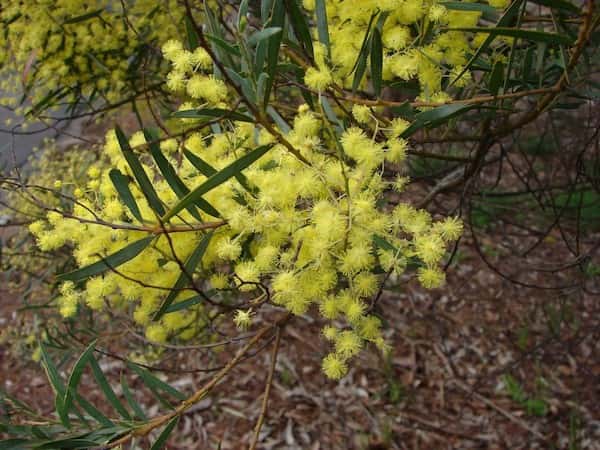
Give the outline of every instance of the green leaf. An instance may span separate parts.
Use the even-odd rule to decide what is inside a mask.
[[[55,90],[50,92],[41,100],[30,108],[25,115],[26,117],[31,116],[36,114],[42,110],[53,100],[59,100],[65,96],[69,93],[69,89],[63,86]]]
[[[165,445],[170,434],[177,424],[179,420],[179,414],[172,419],[168,423],[163,430],[155,442],[149,450],[159,450],[163,449]]]
[[[390,243],[384,238],[378,235],[374,235],[372,236],[373,242],[376,246],[377,247],[383,250],[391,251],[395,253],[397,252],[397,250],[395,246]]]
[[[188,150],[189,149],[184,149],[184,154],[191,164],[206,177],[210,177],[218,172],[216,169],[206,162],[201,158]],[[256,189],[252,188],[252,187],[247,179],[242,173],[237,173],[235,177],[245,190],[252,194],[256,194]]]
[[[228,53],[228,55],[232,55],[238,57],[242,56],[239,47],[228,42],[218,37],[214,36],[210,34],[206,34],[206,38]]]
[[[232,81],[242,89],[244,95],[248,100],[252,102],[256,102],[256,93],[249,78],[241,76],[237,71],[227,68],[226,70]]]
[[[70,428],[70,422],[68,417],[68,413],[63,406],[63,400],[65,393],[65,387],[62,379],[58,372],[58,371],[48,354],[44,344],[40,342],[41,359],[42,365],[46,373],[48,379],[55,394],[55,408],[63,425],[67,428]]]
[[[62,281],[72,281],[77,282],[82,281],[88,278],[105,272],[110,269],[114,269],[135,257],[147,247],[156,236],[149,236],[134,242],[105,258],[92,264],[65,274],[61,274],[57,278]]]
[[[188,48],[193,51],[200,46],[200,43],[198,35],[195,29],[193,24],[188,16],[186,15],[185,19],[186,37],[187,35]]]
[[[154,316],[153,321],[159,320],[166,312],[182,289],[186,284],[191,282],[189,277],[191,277],[195,271],[205,253],[213,233],[209,233],[204,235],[200,242],[184,264],[185,271],[180,274],[172,289],[167,296]]]
[[[294,32],[300,43],[311,59],[314,59],[314,50],[309,25],[307,19],[300,6],[297,0],[287,0],[286,3],[287,9]]]
[[[330,41],[328,27],[327,13],[326,4],[325,0],[316,0],[315,5],[315,12],[317,23],[317,29],[319,41],[324,45],[328,52],[329,58],[331,58],[331,54]]]
[[[448,31],[458,31],[489,34],[490,37],[503,36],[508,36],[538,42],[544,42],[549,44],[566,45],[572,45],[574,41],[571,37],[566,35],[532,30],[528,30],[516,28],[500,27],[489,28],[487,27],[463,27],[459,28],[449,28]]]
[[[182,393],[168,384],[159,379],[153,375],[147,370],[136,364],[129,362],[127,364],[142,380],[147,387],[162,391],[181,401],[185,400],[186,396]]]
[[[494,35],[489,35],[472,56],[458,75],[449,84],[451,87],[457,80],[461,78],[464,73],[470,69],[470,68],[483,52],[487,49],[494,39]],[[497,27],[502,27],[509,25],[518,12],[523,0],[514,0],[510,5],[496,24]]]
[[[375,94],[378,98],[381,94],[382,84],[383,49],[380,31],[378,28],[374,28],[372,33],[371,42],[371,79]]]
[[[246,17],[248,10],[248,0],[242,0],[238,12],[237,22],[237,26],[239,33],[243,32],[247,24],[247,17]]]
[[[264,24],[268,21],[272,7],[273,0],[262,0],[260,1],[260,5],[261,19]]]
[[[408,128],[402,133],[401,137],[406,138],[410,136],[420,129],[426,127],[430,127],[437,126],[448,121],[450,119],[467,111],[468,110],[473,108],[473,105],[457,104],[449,104],[447,105],[443,105],[420,113],[416,115],[414,120]]]
[[[104,10],[104,8],[100,8],[100,9],[95,10],[85,14],[69,18],[63,21],[63,25],[70,24],[78,23],[86,21],[92,18],[100,16],[101,14]]]
[[[85,368],[95,348],[96,343],[95,339],[78,358],[73,367],[68,380],[62,403],[65,413],[68,414],[72,406],[73,396],[77,393],[77,389]]]
[[[75,392],[76,393],[72,393],[75,399],[79,404],[83,410],[84,410],[101,425],[108,427],[114,426],[114,423],[98,410],[94,405],[89,402],[84,398]]]
[[[328,100],[325,96],[321,96],[320,101],[326,116],[327,116],[328,120],[335,124],[341,134],[344,128],[343,122],[339,118]]]
[[[104,394],[106,398],[112,406],[123,418],[127,420],[131,420],[131,417],[129,413],[121,403],[118,398],[105,376],[95,358],[92,356],[89,360],[93,375],[96,381]]]
[[[494,65],[491,72],[490,76],[489,87],[490,93],[494,96],[498,94],[500,88],[503,84],[504,78],[504,65],[501,61],[497,61]]]
[[[277,33],[274,37],[268,40],[267,59],[267,66],[266,71],[268,78],[265,84],[263,109],[267,105],[272,89],[273,84],[276,78],[276,71],[279,58],[279,53],[282,37],[282,33]],[[285,24],[285,9],[283,4],[283,0],[275,0],[272,7],[271,19],[268,24],[269,27],[277,27],[283,29]]]
[[[354,74],[352,86],[352,91],[356,92],[361,82],[363,77],[366,70],[367,62],[367,58],[369,55],[371,48],[371,29],[373,21],[376,15],[372,14],[369,23],[367,27],[363,41],[353,69],[354,70]]]
[[[154,130],[144,129],[144,136],[149,144],[151,153],[161,173],[175,194],[180,199],[189,193],[189,189],[187,187],[179,177],[173,167],[163,155],[158,142],[159,136]],[[214,217],[220,217],[220,213],[204,199],[200,199],[196,205],[208,214]],[[190,205],[187,209],[193,217],[200,221],[203,220],[193,205]]]
[[[439,2],[440,4],[450,10],[467,11],[482,12],[482,17],[487,20],[494,22],[498,21],[498,10],[489,5],[486,4],[476,3],[458,2],[452,1]]]
[[[166,314],[178,311],[189,308],[204,301],[203,297],[199,295],[196,295],[184,300],[177,303],[172,304],[166,309],[165,314]]]
[[[256,46],[260,42],[268,39],[272,37],[281,33],[283,29],[280,27],[269,27],[255,33],[249,37],[247,42],[250,47]]]
[[[203,7],[204,12],[206,17],[206,23],[209,33],[206,34],[207,38],[210,39],[209,35],[211,35],[225,43],[227,39],[224,39],[223,34],[221,29],[221,25],[215,16],[212,10],[206,2],[204,2]],[[230,68],[234,66],[234,64],[230,54],[228,52],[224,52],[218,47],[213,45],[212,49],[218,58],[225,66]]]
[[[232,177],[239,173],[265,154],[271,149],[272,144],[258,147],[240,158],[212,176],[202,184],[187,195],[171,208],[163,218],[164,222],[169,219],[191,204],[195,203],[197,199],[201,197],[208,192],[222,184]]]
[[[147,418],[137,401],[136,401],[127,384],[125,377],[122,375],[120,380],[122,389],[123,395],[125,399],[131,408],[134,414],[138,419],[143,421],[147,420]]]
[[[150,206],[158,215],[162,216],[164,213],[164,209],[160,200],[151,182],[137,157],[132,150],[126,137],[120,128],[116,126],[115,131],[122,152],[127,162],[130,167],[135,178]]]
[[[109,176],[120,198],[128,208],[132,214],[138,221],[142,222],[142,218],[141,213],[133,195],[129,187],[129,177],[125,176],[117,169],[111,169]]]
[[[255,121],[253,117],[234,111],[216,108],[200,108],[202,109],[197,109],[178,111],[172,114],[173,117],[178,118],[199,119],[208,117],[210,118],[227,119],[245,122],[254,123]]]
[[[196,155],[190,151],[186,148],[185,148],[183,153],[193,166],[201,173],[207,178],[213,175],[218,172],[216,169],[206,162],[200,157]]]
[[[93,441],[88,439],[80,438],[65,438],[46,442],[40,444],[36,444],[33,448],[37,450],[54,450],[59,449],[63,450],[70,449],[85,449],[96,448],[99,446],[100,442]]]
[[[261,72],[258,79],[257,83],[256,96],[258,100],[262,100],[263,104],[264,104],[268,103],[268,99],[265,98],[266,91],[266,87],[269,79],[269,75],[265,72]]]
[[[271,106],[268,106],[266,111],[268,114],[274,121],[282,132],[285,134],[289,133],[291,131],[291,127],[290,126],[285,120],[277,111],[276,109]]]

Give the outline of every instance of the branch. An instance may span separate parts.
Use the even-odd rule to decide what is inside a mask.
[[[254,438],[248,450],[255,450],[258,443],[260,431],[267,413],[268,402],[275,370],[281,337],[281,328],[278,326],[276,333],[276,337],[271,358],[271,364],[265,386],[265,390],[263,398],[261,412],[255,427],[255,431]]]
[[[287,314],[274,325],[269,325],[259,330],[255,336],[243,346],[229,362],[206,384],[187,399],[182,402],[174,411],[157,417],[137,428],[132,430],[120,438],[100,448],[103,450],[111,449],[122,445],[135,437],[141,437],[146,436],[156,429],[164,425],[174,418],[180,416],[195,404],[205,397],[220,381],[225,378],[240,361],[247,352],[255,345],[270,331],[275,327],[279,327],[290,318],[290,314]]]

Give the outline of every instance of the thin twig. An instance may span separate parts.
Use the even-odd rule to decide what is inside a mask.
[[[156,417],[143,425],[130,431],[120,438],[100,448],[106,450],[120,446],[135,437],[141,437],[146,436],[154,430],[164,425],[174,418],[181,415],[191,407],[202,399],[221,381],[227,376],[249,350],[263,338],[274,326],[278,327],[288,320],[291,315],[287,314],[274,325],[268,325],[259,330],[255,336],[243,346],[229,362],[207,383],[188,398],[180,403],[180,405],[172,412]]]
[[[255,427],[253,440],[248,450],[255,450],[259,440],[259,435],[267,413],[268,402],[272,385],[272,382],[276,366],[277,357],[281,338],[281,329],[279,326],[276,331],[276,336],[271,359],[271,364],[265,386],[265,390],[262,403],[261,411]]]

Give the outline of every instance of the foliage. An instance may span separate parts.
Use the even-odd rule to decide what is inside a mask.
[[[13,1],[4,1],[0,10],[0,46],[7,51],[0,52],[0,74],[2,89],[7,92],[23,91],[23,97],[6,96],[4,104],[22,109],[29,114],[37,114],[54,105],[68,104],[73,111],[80,105],[93,105],[99,102],[110,104],[121,102],[132,95],[160,82],[161,60],[156,44],[178,33],[176,24],[182,19],[182,11],[173,0],[163,2],[100,0],[89,2],[70,0],[49,1],[41,0]],[[22,104],[26,98],[30,106]]]
[[[164,426],[166,434],[157,438],[157,448],[164,444],[179,415],[209,392],[258,340],[277,330],[273,368],[281,329],[289,318],[317,310],[326,323],[322,331],[332,348],[322,361],[323,372],[335,380],[346,375],[350,361],[370,342],[385,353],[388,349],[375,308],[387,281],[405,274],[414,275],[426,289],[444,284],[443,264],[449,247],[461,236],[463,224],[454,213],[435,218],[422,207],[436,194],[468,180],[480,170],[493,143],[537,118],[566,86],[591,31],[590,10],[579,18],[579,9],[569,2],[544,2],[560,18],[552,29],[526,26],[527,2],[426,2],[421,0],[349,1],[323,0],[289,1],[275,0],[210,7],[170,1],[152,10],[145,2],[111,4],[94,11],[89,3],[64,2],[61,26],[48,25],[49,39],[69,43],[55,48],[68,53],[34,60],[39,93],[29,94],[40,111],[65,92],[69,101],[93,103],[98,90],[111,102],[138,90],[127,83],[144,81],[147,67],[139,72],[139,49],[160,41],[163,59],[156,53],[156,80],[168,90],[168,101],[147,107],[155,125],[149,125],[134,106],[141,130],[129,136],[119,127],[107,134],[101,160],[87,168],[87,179],[65,179],[56,189],[69,186],[68,202],[56,208],[42,198],[47,214],[29,226],[43,252],[63,249],[74,256],[76,269],[61,274],[57,306],[64,317],[74,319],[84,311],[130,314],[151,343],[213,338],[215,324],[231,321],[241,330],[254,330],[257,312],[270,307],[287,313],[275,323],[259,329],[214,378],[189,398],[132,365],[147,386],[183,401],[169,413],[146,422],[139,407],[124,408],[104,380],[94,356],[94,341],[74,364],[68,381],[63,379],[42,345],[42,361],[56,393],[57,428],[35,430],[36,440],[14,441],[25,448],[64,445],[74,449],[100,443],[114,445]],[[433,156],[445,161],[466,163],[446,175],[421,205],[413,205],[405,190],[410,181],[404,170],[408,153],[414,153],[408,139],[426,136],[433,127],[461,135],[465,124],[477,123],[476,152]],[[2,10],[8,45],[22,42],[13,62],[22,69],[33,47],[47,48],[43,36],[18,23],[23,12],[29,13],[31,5],[19,3]],[[120,419],[108,418],[76,392],[78,383],[87,364]],[[117,32],[108,34],[109,49],[102,48],[93,42],[110,28],[111,19]],[[540,96],[532,108],[520,115],[520,98]],[[111,76],[88,69],[104,57]],[[186,41],[176,36],[176,25],[185,24]],[[90,39],[71,39],[71,26]],[[90,420],[98,422],[89,432],[78,432]],[[31,430],[9,429],[16,436],[27,436]],[[59,435],[69,442],[42,442]],[[513,384],[512,396],[527,400]],[[424,166],[416,163],[414,173],[423,173]],[[143,423],[130,420],[135,412]]]

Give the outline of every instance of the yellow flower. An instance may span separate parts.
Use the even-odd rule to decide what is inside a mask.
[[[371,119],[371,111],[369,107],[365,105],[355,104],[352,109],[352,113],[355,119],[360,123],[368,123]]]
[[[423,267],[418,270],[418,278],[421,284],[427,289],[431,289],[439,287],[443,284],[445,280],[445,276],[444,272],[437,268],[427,267]]]
[[[234,320],[233,318],[235,324],[238,329],[243,331],[247,330],[250,326],[252,322],[252,309],[249,309],[246,311],[238,309],[235,313]]]
[[[346,364],[344,360],[334,353],[331,353],[325,357],[322,364],[323,371],[328,378],[335,380],[339,380],[347,373],[348,369]]]
[[[319,92],[323,91],[333,83],[333,79],[330,71],[323,68],[318,69],[311,67],[306,70],[304,80],[307,86]]]

